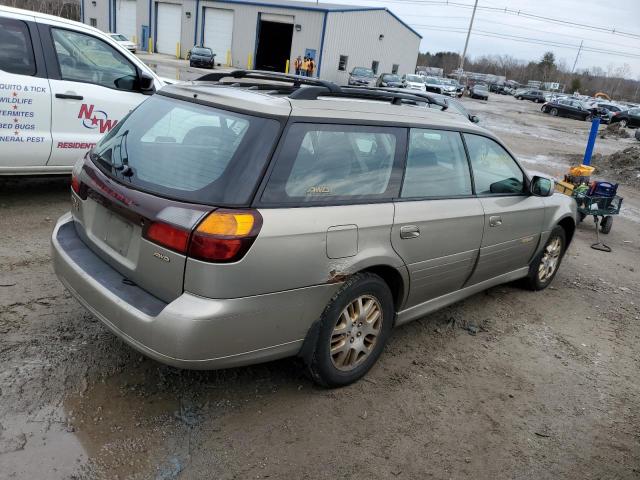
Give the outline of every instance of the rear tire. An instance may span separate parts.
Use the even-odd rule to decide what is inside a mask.
[[[552,108],[550,112],[551,115],[554,116],[558,116],[558,110],[556,108]]]
[[[524,280],[525,287],[531,290],[536,291],[545,289],[553,280],[558,270],[565,252],[566,246],[566,235],[564,229],[560,226],[556,226],[552,231],[545,245],[541,251],[534,259],[530,265],[529,272],[527,276]]]
[[[621,119],[619,123],[621,128],[626,128],[628,124],[628,121],[625,119]]]
[[[394,323],[395,308],[392,295],[388,286],[379,276],[368,273],[358,273],[348,279],[330,301],[321,317],[315,347],[312,354],[307,357],[306,364],[312,379],[319,385],[332,388],[346,386],[362,378],[370,369],[381,355]]]
[[[613,217],[611,216],[607,216],[603,217],[600,223],[600,231],[604,234],[609,234],[612,228],[613,221]]]

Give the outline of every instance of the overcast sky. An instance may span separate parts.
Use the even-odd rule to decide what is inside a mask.
[[[611,65],[618,67],[625,63],[629,64],[631,71],[628,78],[640,79],[640,39],[576,28],[504,13],[478,9],[473,29],[479,32],[491,32],[574,45],[568,48],[557,46],[537,45],[511,40],[476,35],[472,34],[468,49],[468,55],[475,57],[485,54],[508,54],[523,60],[539,60],[545,51],[552,50],[559,60],[564,60],[571,69],[579,46],[582,39],[585,46],[603,50],[635,54],[635,58],[612,55],[608,53],[582,52],[577,63],[578,70],[598,65],[605,70]],[[533,14],[616,30],[640,35],[640,0],[535,0],[479,0],[478,6],[507,8]],[[453,51],[462,52],[466,33],[455,33],[444,29],[468,29],[472,9],[424,3],[417,0],[333,0],[333,3],[385,6],[394,12],[423,36],[420,51]],[[454,2],[472,5],[474,0],[453,0]]]

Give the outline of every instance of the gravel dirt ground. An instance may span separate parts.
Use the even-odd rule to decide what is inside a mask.
[[[625,214],[617,218],[607,239],[614,252],[605,254],[588,248],[596,236],[592,221],[582,223],[551,288],[535,294],[512,285],[499,286],[396,330],[381,359],[364,381],[340,390],[323,390],[312,385],[291,360],[237,369],[209,372],[182,371],[145,359],[118,340],[66,293],[52,272],[48,240],[55,220],[70,207],[67,179],[0,180],[0,479],[201,479],[292,478],[309,479],[640,479],[640,246],[640,192],[624,187]],[[561,175],[571,158],[584,150],[589,124],[541,114],[534,104],[492,94],[488,102],[465,100],[466,104],[523,159],[527,168]],[[634,139],[598,139],[597,153],[608,154],[633,144]]]

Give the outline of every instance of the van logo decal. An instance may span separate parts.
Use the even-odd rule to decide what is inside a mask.
[[[166,262],[170,262],[170,258],[166,255],[163,254],[159,252],[153,252],[153,256],[157,258]]]
[[[95,109],[95,105],[82,104],[78,113],[78,119],[82,119],[82,125],[88,129],[98,129],[101,134],[112,130],[117,125],[118,121],[108,118],[108,114],[104,111]]]

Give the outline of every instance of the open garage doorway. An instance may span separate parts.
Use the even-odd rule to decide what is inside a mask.
[[[293,31],[293,17],[281,15],[268,15],[262,14],[259,24],[258,43],[255,62],[255,67],[259,69],[273,71],[284,72],[286,67],[286,62],[290,59]]]

